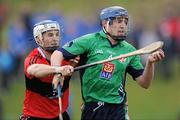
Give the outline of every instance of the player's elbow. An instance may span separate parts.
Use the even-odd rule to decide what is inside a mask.
[[[146,80],[142,77],[140,77],[137,81],[137,82],[142,88],[147,89],[149,88],[151,83],[150,80]]]
[[[149,85],[141,85],[142,88],[147,89],[151,86]]]
[[[150,87],[150,83],[149,83],[145,81],[146,82],[143,81],[141,82],[139,82],[139,84],[142,88],[147,89]]]

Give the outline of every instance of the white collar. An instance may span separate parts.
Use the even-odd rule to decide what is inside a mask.
[[[46,57],[42,50],[42,48],[38,47],[38,50],[41,55],[46,59]]]

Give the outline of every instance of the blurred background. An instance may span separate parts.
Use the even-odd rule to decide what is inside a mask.
[[[162,62],[156,64],[155,77],[151,87],[147,91],[141,88],[135,83],[129,75],[127,78],[126,89],[128,94],[129,108],[129,112],[131,120],[180,120],[180,6],[180,0],[0,0],[0,120],[17,120],[22,111],[25,88],[25,84],[23,70],[23,62],[25,57],[36,45],[32,33],[33,24],[40,21],[40,20],[47,19],[57,20],[63,27],[63,35],[61,45],[79,36],[89,33],[98,31],[101,29],[99,23],[99,14],[101,9],[109,6],[118,5],[127,8],[129,12],[130,18],[129,32],[128,41],[133,44],[136,48],[140,48],[154,41],[161,40],[165,42],[164,49],[166,57]],[[80,88],[80,82],[78,73],[75,73],[71,81],[70,88],[71,91],[69,112],[71,116],[72,120],[80,120],[80,113],[81,115],[80,107],[82,102]],[[142,63],[146,60],[146,56],[142,56]]]

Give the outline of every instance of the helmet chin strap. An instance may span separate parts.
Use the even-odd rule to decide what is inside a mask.
[[[118,36],[112,35],[107,31],[106,31],[106,29],[103,27],[104,32],[114,40],[117,41],[122,41],[126,39],[128,37],[124,35],[125,36]],[[107,22],[107,30],[108,30],[109,29],[109,25],[113,23],[111,22],[113,21],[109,20]]]
[[[42,49],[50,53],[52,53],[60,47],[58,46],[48,47],[44,47],[40,46]]]
[[[43,42],[42,45],[38,44],[42,49],[50,53],[52,53],[59,48],[59,44],[58,46],[44,47],[43,48],[44,44]],[[43,39],[42,37],[41,39]]]
[[[114,40],[117,41],[123,41],[128,37],[126,36],[116,36],[112,35],[108,32],[105,33],[109,36]]]

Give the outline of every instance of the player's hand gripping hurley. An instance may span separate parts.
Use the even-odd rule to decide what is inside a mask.
[[[108,62],[119,59],[128,57],[137,55],[148,54],[153,52],[163,47],[164,43],[165,42],[160,41],[156,41],[158,42],[155,42],[140,49],[129,53],[120,55],[112,58],[111,59],[107,59],[103,60],[88,64],[76,67],[75,69],[74,67],[74,71],[80,70],[80,69],[89,67],[103,63]]]

